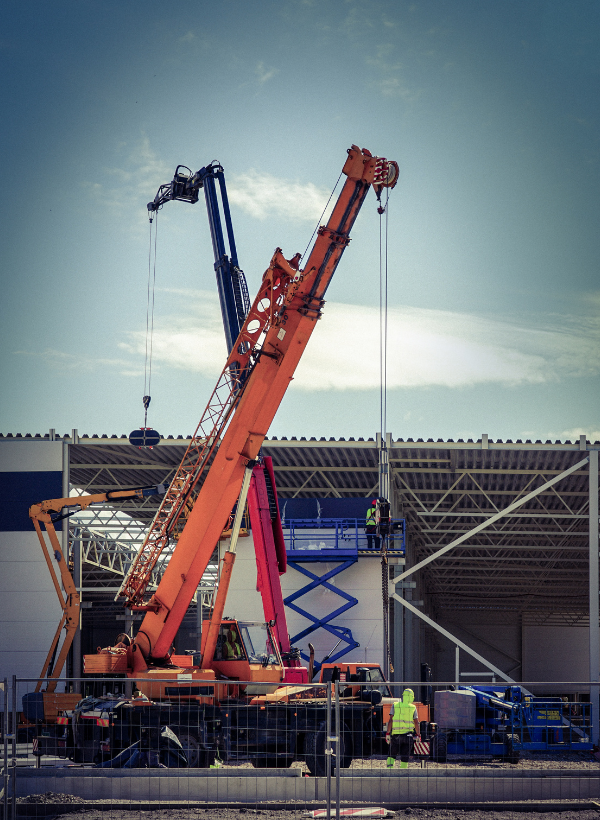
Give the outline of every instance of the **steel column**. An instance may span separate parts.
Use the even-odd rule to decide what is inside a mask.
[[[405,680],[404,669],[404,609],[396,605],[394,609],[393,629],[394,639],[394,656],[393,660],[394,668],[394,680],[401,682]],[[393,576],[402,571],[400,566],[393,565]]]
[[[82,615],[82,608],[80,607],[78,628],[74,636],[71,651],[71,674],[73,678],[81,677],[82,671],[81,623]],[[63,438],[62,451],[62,494],[63,498],[69,497],[70,491],[70,442]],[[78,537],[72,542],[73,556],[73,578],[74,584],[81,597],[82,577],[81,542]],[[70,547],[70,520],[67,516],[62,523],[62,550],[65,560],[69,561],[71,556]],[[76,431],[72,430],[71,442],[75,442]],[[68,663],[67,665],[67,677],[68,675]]]
[[[589,669],[590,683],[590,699],[592,706],[592,738],[594,743],[598,744],[600,723],[600,661],[599,564],[599,533],[598,520],[599,516],[598,495],[599,490],[598,469],[598,450],[591,450],[589,454],[589,647],[590,665]]]

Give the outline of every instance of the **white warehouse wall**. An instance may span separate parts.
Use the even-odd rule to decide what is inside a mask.
[[[361,645],[346,654],[343,659],[352,662],[375,662],[383,665],[383,636],[381,570],[380,561],[371,557],[359,557],[358,561],[329,582],[359,600],[357,604],[333,620],[334,625],[351,629],[354,639]],[[232,576],[224,615],[243,620],[264,621],[261,595],[256,589],[257,576],[252,535],[238,541],[237,554]],[[315,617],[321,618],[343,605],[346,600],[321,586],[294,602]],[[320,661],[332,651],[338,639],[323,628],[294,643],[308,656],[308,641],[315,646],[315,660]],[[289,564],[287,572],[280,577],[284,599],[312,581]],[[312,622],[286,606],[286,615],[289,633],[292,638],[309,626]],[[340,562],[312,562],[304,565],[319,578],[335,567]],[[339,651],[346,644],[340,644],[335,651]]]
[[[29,506],[43,500],[62,496],[63,446],[61,441],[24,440],[0,441],[0,486],[4,502],[0,507],[0,591],[2,626],[0,633],[0,678],[37,678],[41,671],[61,616],[61,608],[39,541],[28,514]]]

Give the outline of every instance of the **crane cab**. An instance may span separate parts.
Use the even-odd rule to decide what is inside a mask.
[[[210,667],[218,677],[244,682],[251,682],[248,686],[244,687],[246,694],[264,694],[275,690],[281,683],[284,677],[283,663],[270,624],[249,621],[223,620],[220,626],[214,655]],[[208,631],[209,621],[204,621],[202,633],[202,652],[204,652],[205,637]],[[264,684],[252,686],[252,682]]]

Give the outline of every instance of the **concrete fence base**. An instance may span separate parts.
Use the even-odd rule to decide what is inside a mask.
[[[157,769],[127,770],[106,770],[66,767],[53,769],[16,769],[16,797],[20,798],[49,792],[79,797],[86,801],[107,801],[122,804],[124,809],[129,804],[160,806],[167,804],[231,804],[252,805],[260,803],[299,805],[326,801],[327,778],[305,777],[300,769],[258,771],[241,769],[235,772],[230,769],[163,770]],[[354,769],[341,771],[339,800],[347,804],[362,804],[388,806],[401,804],[422,805],[513,803],[525,801],[550,802],[600,800],[600,777],[598,772],[587,770],[567,771],[555,770],[515,771],[449,770],[395,770],[387,772]],[[335,800],[335,778],[331,778],[332,800]]]

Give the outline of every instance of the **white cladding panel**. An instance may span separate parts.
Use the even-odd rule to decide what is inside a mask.
[[[36,534],[34,530],[30,533],[20,532],[0,532],[1,545],[0,554],[0,585],[3,629],[0,644],[0,677],[34,677],[39,676],[61,616],[61,607]]]
[[[359,561],[330,580],[331,586],[338,587],[358,599],[358,603],[334,619],[333,625],[350,629],[354,638],[360,645],[343,656],[346,661],[383,663],[383,633],[382,610],[381,567],[378,559],[360,557]],[[224,615],[242,619],[264,621],[261,595],[256,588],[257,575],[253,544],[251,536],[238,541],[236,562],[233,571]],[[345,604],[345,600],[334,592],[319,586],[308,594],[298,599],[295,603],[316,618],[322,618]],[[308,641],[314,645],[316,661],[320,661],[333,650],[338,640],[337,636],[321,628],[308,636],[292,643],[308,655]],[[287,572],[280,577],[284,599],[289,595],[310,583],[309,579],[289,565]],[[289,633],[292,638],[311,625],[311,621],[286,606],[286,615]],[[333,562],[313,562],[305,566],[314,574],[322,576],[338,565]],[[346,644],[340,643],[335,652],[339,651]]]
[[[51,441],[21,440],[0,442],[0,472],[47,472],[62,471],[62,441],[50,442]],[[43,499],[33,499],[31,503],[35,503]]]
[[[0,640],[0,677],[34,678],[39,676],[60,620],[62,610],[38,538],[28,515],[28,506],[47,498],[60,497],[62,486],[63,442],[33,440],[0,441],[0,484],[7,502],[0,516],[0,610],[3,628]]]

